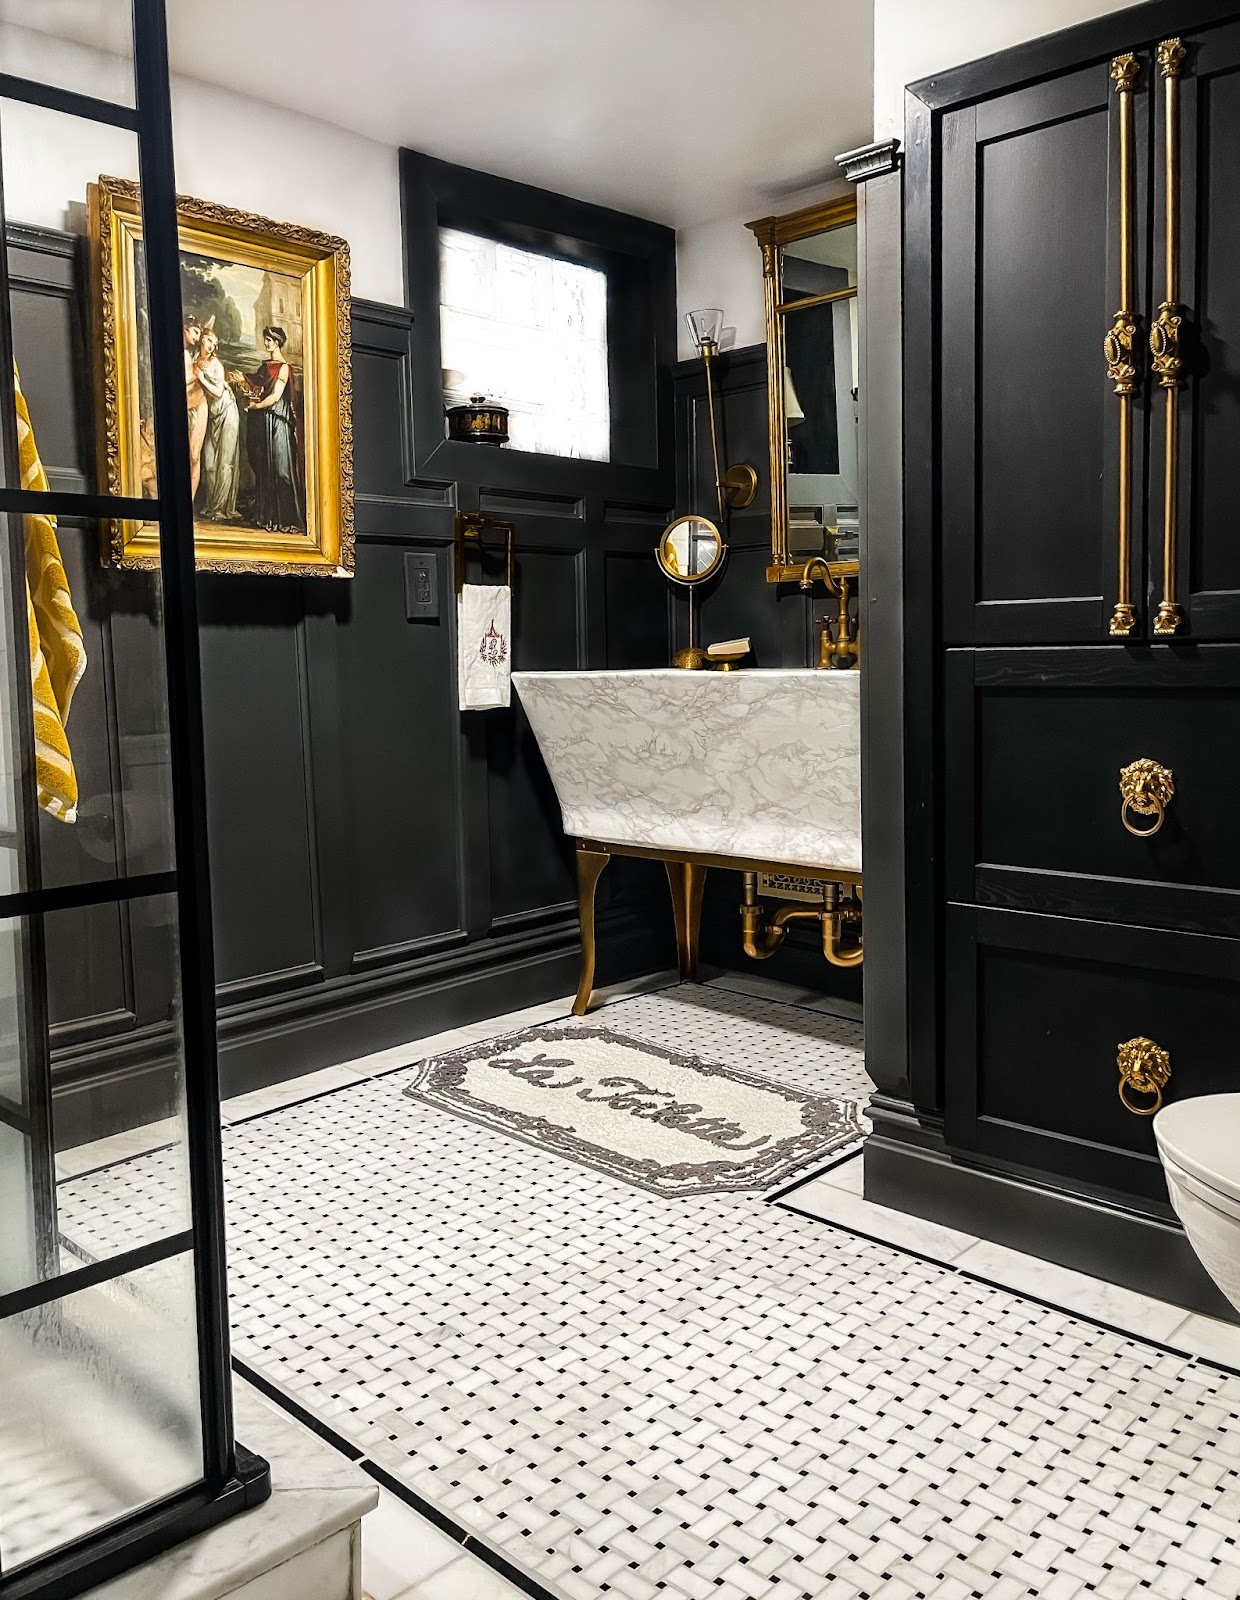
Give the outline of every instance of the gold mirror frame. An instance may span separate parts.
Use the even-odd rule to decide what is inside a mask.
[[[800,581],[810,563],[791,561],[788,544],[787,428],[783,374],[785,362],[783,280],[783,254],[785,245],[857,221],[856,196],[848,196],[809,206],[783,216],[769,216],[746,224],[762,249],[768,382],[768,425],[770,458],[771,562],[765,575],[769,583]],[[859,562],[852,560],[826,563],[833,578],[859,576]],[[857,294],[856,287],[823,296],[822,300],[851,298]]]
[[[661,570],[670,581],[686,586],[692,586],[704,581],[717,572],[725,556],[727,548],[719,528],[713,520],[698,513],[690,513],[677,518],[665,528],[655,552],[656,560]],[[714,533],[716,542],[714,556],[709,566],[699,572],[683,574],[672,570],[664,560],[664,551],[674,530],[688,523],[703,523]]]

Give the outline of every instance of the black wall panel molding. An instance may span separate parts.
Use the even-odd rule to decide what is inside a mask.
[[[550,782],[519,708],[461,716],[456,707],[452,533],[455,508],[485,506],[517,523],[516,665],[660,665],[668,659],[670,614],[651,552],[675,497],[670,427],[656,433],[657,451],[643,469],[534,459],[514,475],[508,453],[469,448],[464,478],[415,468],[413,312],[358,300],[353,308],[358,570],[353,581],[328,583],[212,574],[200,581],[222,1085],[231,1094],[575,989],[579,946],[571,867]],[[105,964],[52,964],[58,1131],[62,1143],[172,1112],[175,1101],[173,1041],[151,1020],[167,1012],[163,975],[129,939],[94,941],[125,956]],[[167,757],[147,733],[141,686],[151,681],[148,578],[100,568],[96,528],[64,522],[60,537],[91,661],[68,730],[80,770],[103,770],[120,793]],[[32,415],[53,485],[89,491],[94,475],[86,341],[85,251],[76,237],[38,229],[9,227],[18,361],[30,356]],[[641,863],[616,863],[601,911],[602,982],[672,963],[671,923],[662,876]],[[159,869],[166,841],[137,818],[84,820],[47,838],[47,862],[88,844],[109,876]],[[674,339],[672,234],[640,224],[660,314],[660,348]],[[429,556],[438,578],[439,618],[410,622],[405,605],[404,553]],[[127,916],[124,904],[86,907],[75,947],[90,950],[92,918]],[[652,393],[671,383],[668,367],[650,376]]]

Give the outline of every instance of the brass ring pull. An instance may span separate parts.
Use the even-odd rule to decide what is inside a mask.
[[[1140,838],[1149,838],[1158,833],[1162,826],[1165,816],[1165,808],[1161,802],[1155,801],[1150,808],[1139,808],[1146,814],[1152,814],[1155,819],[1151,825],[1144,827],[1137,827],[1129,817],[1130,807],[1136,813],[1138,809],[1131,801],[1125,800],[1121,810],[1121,820],[1125,828],[1132,836]]]
[[[1126,830],[1136,838],[1150,838],[1159,832],[1165,819],[1166,808],[1175,794],[1174,776],[1171,770],[1150,758],[1140,758],[1121,769],[1119,776],[1121,799],[1121,820]],[[1130,813],[1155,819],[1149,826],[1137,826],[1130,818]]]
[[[1162,1092],[1171,1075],[1170,1053],[1145,1036],[1138,1036],[1119,1044],[1117,1052],[1117,1065],[1119,1073],[1118,1095],[1126,1110],[1137,1116],[1153,1116],[1160,1108],[1163,1101]],[[1153,1103],[1147,1106],[1135,1105],[1129,1097],[1132,1093],[1153,1097]]]

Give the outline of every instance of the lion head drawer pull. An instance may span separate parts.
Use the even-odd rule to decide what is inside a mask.
[[[1120,770],[1119,783],[1122,800],[1121,819],[1126,830],[1135,837],[1148,838],[1158,833],[1164,822],[1166,808],[1175,793],[1173,772],[1150,758],[1139,758]],[[1153,824],[1142,827],[1136,825],[1130,814],[1154,818]]]
[[[1138,1036],[1121,1043],[1117,1051],[1117,1064],[1119,1072],[1118,1095],[1127,1110],[1137,1116],[1152,1116],[1162,1106],[1162,1091],[1171,1076],[1170,1054],[1148,1037]],[[1146,1106],[1136,1104],[1128,1097],[1133,1093],[1152,1097],[1152,1103]]]

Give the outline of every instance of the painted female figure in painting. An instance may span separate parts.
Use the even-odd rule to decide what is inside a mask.
[[[270,325],[263,330],[263,344],[268,358],[250,378],[251,398],[248,405],[247,428],[248,457],[254,474],[255,519],[261,527],[272,530],[305,529],[299,479],[294,377],[290,365],[280,357],[287,338],[284,328]]]
[[[202,448],[202,469],[206,487],[206,500],[201,512],[204,519],[215,521],[236,520],[239,477],[240,415],[235,397],[218,352],[219,340],[213,328],[204,325],[195,368],[199,383],[207,398],[207,425]]]

